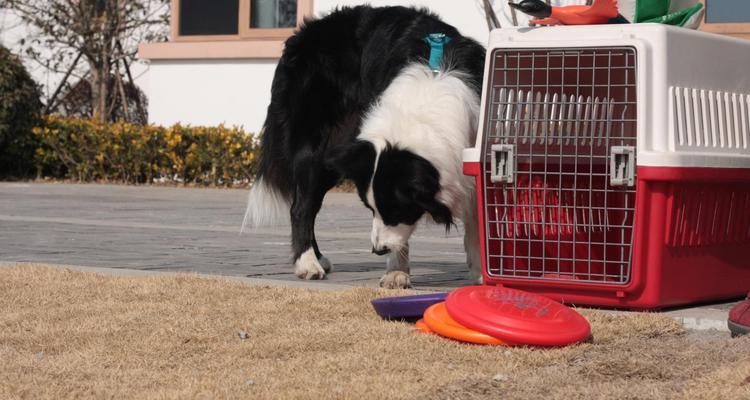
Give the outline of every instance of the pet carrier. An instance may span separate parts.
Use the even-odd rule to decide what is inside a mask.
[[[503,29],[491,32],[486,64],[481,118],[476,147],[464,151],[464,173],[476,176],[485,284],[519,288],[543,294],[561,302],[622,308],[649,309],[740,297],[750,288],[750,94],[750,42],[663,25],[637,24]]]

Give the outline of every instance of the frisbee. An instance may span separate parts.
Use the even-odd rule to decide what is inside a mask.
[[[464,342],[486,345],[503,345],[503,341],[488,335],[466,328],[451,318],[446,309],[445,302],[440,302],[429,307],[424,314],[424,322],[431,331],[445,337]]]
[[[399,319],[422,318],[425,310],[430,306],[445,300],[447,293],[432,293],[428,294],[382,298],[376,299],[371,302],[376,312],[384,319]]]
[[[590,334],[590,326],[587,320],[573,309],[545,297],[516,289],[492,286],[469,286],[452,291],[445,301],[446,310],[456,322],[466,327],[499,339],[509,344],[543,346],[563,346],[586,340]]]
[[[427,325],[424,320],[425,319],[419,319],[415,324],[415,329],[420,332],[429,334],[433,333]]]
[[[737,304],[729,311],[728,320],[728,325],[733,337],[750,333],[750,295],[749,293],[747,299]]]

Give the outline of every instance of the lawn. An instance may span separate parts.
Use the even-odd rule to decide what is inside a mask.
[[[723,332],[685,332],[674,320],[657,314],[638,313],[615,315],[589,310],[580,310],[592,323],[593,341],[560,349],[489,347],[463,344],[415,331],[409,323],[380,321],[368,302],[375,297],[407,293],[359,289],[332,292],[260,286],[187,275],[167,275],[156,277],[115,277],[35,265],[0,268],[0,398],[230,398],[483,399],[559,399],[590,398],[645,399],[676,398],[729,399],[750,398],[750,337],[733,339]]]

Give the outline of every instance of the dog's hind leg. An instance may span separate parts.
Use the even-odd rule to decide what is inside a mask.
[[[330,270],[330,262],[322,256],[314,239],[314,223],[316,215],[322,205],[322,196],[312,195],[306,195],[298,189],[295,194],[291,209],[292,233],[292,246],[295,271],[295,275],[301,279],[313,280],[322,279],[326,276],[326,269]]]
[[[293,256],[296,276],[302,279],[313,280],[324,279],[327,272],[331,271],[331,264],[319,251],[314,234],[314,225],[316,216],[322,206],[323,199],[326,193],[336,181],[327,176],[321,166],[309,160],[300,162],[295,166],[296,182],[290,213],[291,219]]]

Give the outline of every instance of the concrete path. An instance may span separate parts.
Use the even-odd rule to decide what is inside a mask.
[[[266,228],[255,232],[239,233],[247,194],[246,190],[202,189],[105,185],[0,183],[0,261],[19,261],[146,270],[175,271],[296,281],[290,262],[289,227]],[[332,192],[326,197],[324,206],[318,217],[316,235],[322,251],[334,264],[334,272],[328,276],[327,283],[375,287],[385,268],[385,259],[370,253],[371,214],[354,194]],[[411,242],[413,284],[420,288],[449,288],[468,284],[461,228],[448,234],[440,226],[425,226],[419,228]]]
[[[191,272],[210,275],[219,275],[262,283],[273,282],[293,286],[336,288],[355,286],[375,287],[384,270],[385,260],[370,253],[369,235],[372,216],[353,194],[329,193],[318,217],[316,233],[321,249],[334,263],[334,272],[321,282],[303,282],[293,275],[289,260],[289,227],[268,228],[239,235],[247,191],[235,190],[103,185],[0,183],[0,265],[16,262],[33,262],[80,266],[85,270],[131,274],[134,270],[152,272]],[[412,280],[417,289],[443,290],[468,284],[462,242],[462,227],[447,234],[438,226],[420,226],[411,242]],[[726,330],[726,315],[733,302],[668,311],[688,328]]]

